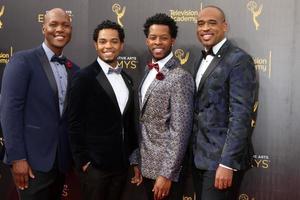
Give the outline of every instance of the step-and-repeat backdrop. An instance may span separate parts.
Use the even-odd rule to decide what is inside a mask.
[[[43,37],[41,31],[41,25],[44,19],[43,13],[54,7],[61,7],[67,10],[73,21],[73,38],[64,53],[78,64],[83,67],[95,60],[96,56],[92,40],[92,34],[95,27],[104,19],[114,20],[124,27],[126,35],[125,42],[125,50],[119,58],[119,65],[125,68],[133,77],[137,86],[142,71],[149,57],[145,43],[145,37],[143,33],[143,25],[147,17],[159,12],[168,13],[179,25],[179,35],[173,50],[176,56],[185,68],[189,68],[200,52],[201,47],[196,38],[196,17],[200,8],[206,5],[213,4],[224,9],[229,23],[228,38],[250,53],[254,59],[259,79],[259,97],[255,108],[257,115],[253,137],[255,152],[253,166],[248,172],[243,182],[239,198],[241,200],[300,200],[300,162],[299,158],[300,152],[299,144],[300,138],[300,36],[300,2],[296,0],[165,0],[55,0],[48,1],[38,0],[0,0],[0,75],[12,55],[17,51],[34,47],[41,44]],[[0,163],[0,199],[16,199],[16,193],[11,180],[9,169]],[[74,174],[70,174],[68,178],[62,194],[63,199],[74,200],[80,200],[78,180]],[[139,200],[144,199],[143,188],[127,184],[124,200]],[[183,200],[195,200],[189,173],[188,176]]]

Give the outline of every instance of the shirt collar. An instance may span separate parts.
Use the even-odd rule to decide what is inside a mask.
[[[225,42],[226,42],[227,38],[223,38],[220,42],[213,46],[212,49],[214,54],[217,54],[220,49]],[[206,47],[205,50],[207,51]]]
[[[162,59],[156,62],[153,63],[157,63],[159,66],[159,70],[161,70],[161,69],[173,56],[172,50],[169,54],[169,55]]]
[[[43,41],[42,46],[43,48],[49,61],[51,61],[51,59],[55,54]],[[62,57],[63,54],[62,54],[58,57]]]
[[[108,75],[109,68],[113,68],[113,67],[102,60],[101,58],[97,57],[97,61],[100,66],[106,75],[107,73]],[[118,68],[117,66],[116,68]]]

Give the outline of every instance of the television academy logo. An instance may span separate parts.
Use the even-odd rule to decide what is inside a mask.
[[[263,6],[262,4],[258,7],[257,3],[254,1],[252,0],[247,3],[247,8],[252,14],[252,19],[255,26],[255,28],[257,31],[260,25],[258,21],[257,22],[257,18],[260,14],[261,16]]]
[[[13,47],[11,46],[9,50],[9,52],[4,52],[0,51],[0,64],[6,64],[10,61],[9,60],[13,53]]]
[[[253,57],[254,62],[256,70],[263,73],[264,74],[270,79],[271,79],[272,69],[272,51],[269,51],[268,54],[268,56],[264,58],[262,57]]]
[[[3,5],[0,10],[0,17],[1,18],[4,14],[5,8],[5,6]],[[0,21],[0,29],[4,28],[3,27],[3,22],[1,20],[0,18]]]
[[[253,113],[255,113],[256,115],[258,107],[259,103],[260,102],[256,101],[253,107]],[[253,129],[256,125],[256,119],[254,116],[251,121],[251,126]]]
[[[185,9],[184,10],[174,9],[170,9],[170,17],[175,20],[173,21],[180,22],[190,22],[197,23],[198,10]],[[202,10],[203,6],[203,4],[204,3],[200,2],[200,8],[199,10]]]
[[[122,27],[124,27],[123,23],[121,22],[121,18],[123,18],[125,14],[126,9],[125,5],[122,9],[121,5],[116,3],[117,4],[113,4],[112,9],[112,10],[117,16],[117,20],[118,24]]]
[[[178,49],[175,51],[175,55],[178,59],[179,60],[181,65],[183,65],[188,61],[190,54],[189,52],[185,53],[184,50],[180,49]]]

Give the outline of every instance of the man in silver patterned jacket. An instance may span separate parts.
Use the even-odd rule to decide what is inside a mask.
[[[146,36],[146,43],[152,56],[152,61],[146,66],[145,75],[141,83],[139,90],[140,118],[140,125],[141,133],[139,154],[140,154],[139,164],[147,194],[149,200],[170,199],[175,199],[177,195],[177,184],[181,171],[181,167],[183,159],[192,127],[193,105],[194,83],[192,76],[182,68],[173,55],[172,48],[175,42],[177,34],[177,29],[176,22],[171,18],[165,14],[159,13],[147,19],[144,25],[144,32]],[[141,180],[136,173],[132,180],[133,183],[137,183]]]

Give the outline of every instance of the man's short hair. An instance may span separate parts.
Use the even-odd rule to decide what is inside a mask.
[[[113,29],[118,31],[119,38],[122,43],[124,42],[125,35],[124,30],[120,25],[114,22],[109,20],[106,20],[104,21],[95,28],[93,35],[93,39],[96,43],[97,42],[98,36],[100,31],[104,29]]]

